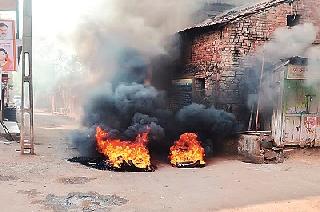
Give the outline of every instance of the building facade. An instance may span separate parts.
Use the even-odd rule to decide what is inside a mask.
[[[238,119],[246,125],[249,119],[250,109],[248,106],[248,90],[246,82],[248,79],[248,74],[243,66],[243,62],[248,55],[253,55],[267,42],[273,39],[272,36],[276,29],[281,28],[290,28],[296,25],[306,23],[311,23],[320,29],[320,17],[319,12],[320,4],[320,0],[270,0],[264,2],[243,8],[237,8],[193,27],[184,30],[180,32],[182,40],[182,54],[181,61],[183,65],[180,70],[176,72],[173,83],[175,87],[183,88],[178,98],[182,105],[190,103],[191,99],[195,102],[211,105],[235,114]],[[317,38],[314,43],[314,45],[320,44],[320,31],[318,31]]]

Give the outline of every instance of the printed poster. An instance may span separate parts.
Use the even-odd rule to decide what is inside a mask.
[[[0,11],[15,11],[17,8],[17,0],[0,0]]]
[[[9,20],[0,20],[0,69],[5,72],[8,71],[15,71],[16,69],[16,49],[15,28],[15,21]]]

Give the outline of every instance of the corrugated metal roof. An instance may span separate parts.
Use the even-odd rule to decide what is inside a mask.
[[[183,30],[180,32],[187,31],[193,29],[206,27],[213,26],[219,24],[227,23],[236,19],[240,17],[243,17],[252,14],[257,13],[268,8],[273,7],[286,2],[292,2],[296,0],[263,0],[263,1],[256,3],[252,5],[243,5],[245,6],[235,8],[213,18],[208,19],[201,23]]]

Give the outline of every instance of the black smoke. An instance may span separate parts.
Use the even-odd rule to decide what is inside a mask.
[[[170,94],[171,79],[180,68],[179,61],[180,57],[179,53],[181,49],[179,36],[172,36],[177,32],[198,22],[198,11],[203,9],[207,5],[207,1],[201,0],[178,0],[167,2],[160,0],[156,1],[138,0],[133,1],[119,0],[112,0],[104,2],[92,17],[85,17],[86,21],[79,26],[75,38],[75,48],[82,65],[87,69],[88,79],[84,79],[83,87],[93,88],[85,99],[83,110],[82,124],[88,130],[74,136],[74,143],[81,151],[81,155],[85,152],[95,154],[95,140],[94,136],[96,127],[100,126],[109,131],[111,136],[131,141],[138,133],[150,130],[150,151],[162,150],[166,152],[172,143],[179,138],[180,134],[186,131],[200,133],[202,138],[214,141],[219,137],[225,137],[226,128],[233,134],[233,128],[228,125],[237,122],[224,112],[202,106],[193,105],[177,112],[169,111],[168,106],[167,95]],[[198,110],[198,114],[192,117],[188,116],[189,109]],[[112,14],[105,13],[105,8],[112,8]],[[194,126],[200,123],[202,127]],[[150,8],[158,8],[151,11]]]
[[[106,83],[105,85],[94,91],[84,107],[83,125],[89,129],[86,133],[79,134],[74,137],[75,143],[80,150],[82,155],[95,154],[95,127],[100,126],[109,131],[112,137],[127,140],[132,140],[140,133],[150,130],[150,143],[149,145],[151,152],[160,152],[167,153],[174,141],[178,139],[181,134],[187,132],[193,132],[198,134],[201,140],[208,144],[221,141],[226,138],[235,134],[237,130],[237,123],[233,115],[221,110],[218,110],[213,107],[208,108],[203,105],[195,104],[187,106],[176,112],[173,112],[168,109],[166,91],[159,91],[154,87],[149,85],[145,85],[138,82],[141,78],[136,73],[136,66],[141,66],[141,61],[134,63],[130,60],[125,60],[124,63],[128,62],[130,64],[123,64],[123,68],[118,76],[126,76],[124,77],[117,77],[111,83]],[[132,74],[132,70],[134,73],[134,78],[126,78]],[[140,57],[132,55],[131,59],[134,60]],[[138,67],[142,70],[147,70],[147,67]],[[139,73],[145,77],[145,71]],[[87,152],[84,151],[87,147]]]
[[[208,108],[203,105],[195,104],[182,108],[177,114],[176,119],[179,127],[179,131],[183,133],[184,132],[193,132],[198,133],[199,136],[205,139],[211,138],[209,139],[221,140],[229,136],[234,134],[237,130],[237,126],[235,118],[233,115],[222,110],[218,110],[213,107]]]
[[[83,124],[88,127],[98,124],[99,125],[107,126],[110,128],[115,129],[120,131],[124,131],[133,124],[137,124],[141,115],[146,115],[150,120],[150,117],[155,117],[157,113],[160,113],[165,107],[165,94],[156,90],[154,87],[135,83],[128,84],[121,84],[116,87],[115,90],[110,91],[110,86],[101,87],[101,91],[90,98],[84,109],[85,113],[83,121]],[[147,120],[144,122],[148,123],[151,122]],[[155,122],[156,118],[151,121]]]
[[[117,60],[118,67],[114,77],[113,77],[112,81],[115,86],[120,83],[136,83],[143,84],[145,79],[147,78],[148,69],[148,65],[146,61],[141,54],[138,53],[138,51],[131,48],[124,48],[119,55],[118,62]]]

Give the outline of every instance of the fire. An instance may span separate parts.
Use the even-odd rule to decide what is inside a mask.
[[[197,140],[197,134],[193,133],[185,133],[181,135],[179,140],[175,142],[175,143],[170,149],[170,154],[169,159],[171,164],[175,166],[192,165],[198,164],[198,166],[203,166],[205,165],[204,156],[205,158],[205,153],[204,149],[201,145],[201,142]]]
[[[98,151],[107,157],[109,164],[115,168],[120,168],[124,165],[134,166],[135,168],[142,169],[150,169],[151,165],[150,155],[147,148],[148,138],[148,133],[142,133],[137,136],[135,141],[123,141],[119,139],[109,139],[109,133],[105,131],[102,128],[98,127],[96,129],[96,137],[97,147]]]

